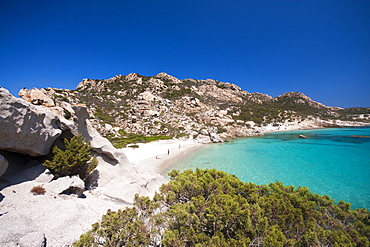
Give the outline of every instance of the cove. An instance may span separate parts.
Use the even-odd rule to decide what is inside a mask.
[[[203,169],[210,168],[215,168],[235,175],[244,182],[252,182],[256,184],[268,184],[277,180],[289,185],[308,187],[311,192],[329,196],[336,201],[342,200],[352,204],[352,209],[365,207],[370,210],[370,127],[360,127],[358,128],[323,129],[268,133],[259,137],[237,139],[227,143],[209,145],[169,168],[166,172],[175,169],[183,170],[199,168]],[[299,138],[300,134],[308,138]]]

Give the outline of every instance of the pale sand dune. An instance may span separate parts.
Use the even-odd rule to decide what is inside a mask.
[[[124,152],[130,162],[135,164],[138,166],[153,170],[155,172],[160,174],[166,169],[180,161],[180,160],[186,158],[190,154],[205,146],[201,144],[194,141],[167,140],[161,140],[163,141],[159,141],[148,143],[142,143],[138,144],[140,148],[123,148]]]

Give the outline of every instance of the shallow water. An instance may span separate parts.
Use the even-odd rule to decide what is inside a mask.
[[[178,169],[182,170],[192,168],[215,168],[235,175],[245,182],[252,182],[258,184],[267,184],[278,180],[287,185],[303,186],[307,187],[313,192],[321,195],[326,194],[337,201],[342,200],[352,203],[352,208],[370,208],[370,128],[345,128],[341,129],[326,129],[271,133],[260,137],[238,139],[228,143],[209,145],[169,169]],[[309,138],[298,138],[301,134]]]

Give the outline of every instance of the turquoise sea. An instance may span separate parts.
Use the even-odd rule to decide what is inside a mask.
[[[235,175],[244,182],[252,182],[256,184],[267,184],[271,182],[280,181],[287,185],[307,187],[314,193],[327,194],[336,201],[343,200],[352,204],[352,209],[365,207],[370,210],[370,127],[356,128],[325,129],[270,133],[260,137],[237,139],[227,143],[208,145],[169,169],[176,169],[183,170],[191,168],[215,168]],[[299,135],[306,135],[306,139],[299,138]]]

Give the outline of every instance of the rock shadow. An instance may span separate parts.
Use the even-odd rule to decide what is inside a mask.
[[[91,190],[97,188],[99,184],[98,183],[99,177],[100,179],[100,174],[98,170],[94,169],[96,170],[92,171],[86,178],[85,181],[85,188],[89,190]]]
[[[7,187],[17,184],[33,180],[40,176],[46,169],[44,166],[42,166],[40,162],[36,161],[32,161],[33,164],[38,164],[25,169],[17,173],[12,173],[4,175],[0,178],[0,190],[2,190]]]

